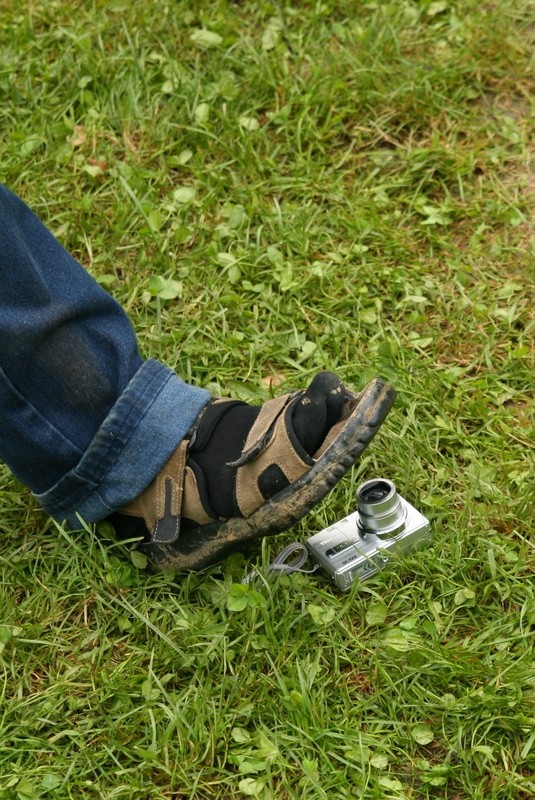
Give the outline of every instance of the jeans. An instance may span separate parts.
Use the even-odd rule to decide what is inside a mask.
[[[0,458],[33,493],[50,515],[76,528],[80,518],[94,523],[134,499],[148,486],[187,433],[202,408],[211,400],[208,392],[185,383],[161,362],[141,359],[132,327],[120,305],[69,255],[29,208],[16,196],[0,184]]]

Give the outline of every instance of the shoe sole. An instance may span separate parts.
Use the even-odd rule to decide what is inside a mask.
[[[178,540],[171,545],[148,543],[140,546],[159,570],[177,570],[182,572],[199,571],[222,560],[231,553],[258,539],[283,532],[303,518],[319,501],[323,499],[348,471],[372,440],[394,403],[396,392],[390,385],[378,377],[369,383],[362,392],[357,395],[347,391],[349,400],[355,404],[341,430],[312,467],[297,480],[280,492],[269,499],[247,518],[237,517],[215,522],[181,531]]]

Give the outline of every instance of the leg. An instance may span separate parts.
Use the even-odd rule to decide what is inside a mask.
[[[120,535],[140,536],[154,561],[161,566],[199,570],[249,541],[285,530],[307,513],[347,471],[374,436],[392,404],[395,392],[378,378],[357,396],[345,388],[337,377],[325,372],[315,377],[309,388],[256,407],[234,401],[211,401],[209,393],[186,384],[160,362],[141,360],[131,325],[120,307],[65,251],[31,211],[4,187],[0,187],[0,455],[51,515],[76,527],[80,517],[91,523],[111,515]]]
[[[22,201],[0,185],[0,458],[8,464],[13,473],[35,493],[40,503],[55,517],[76,526],[78,514],[93,523],[136,497],[160,469],[183,438],[210,396],[207,392],[188,386],[162,364],[141,360],[131,324],[121,308],[61,246]]]

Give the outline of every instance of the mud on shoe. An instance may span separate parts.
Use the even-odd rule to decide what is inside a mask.
[[[215,563],[254,540],[282,532],[297,522],[325,496],[350,468],[370,442],[388,413],[395,399],[395,390],[381,379],[376,377],[359,395],[351,392],[332,373],[321,373],[315,376],[308,389],[282,396],[257,407],[233,400],[213,400],[200,414],[189,437],[183,441],[154,480],[138,498],[110,518],[120,537],[143,537],[142,548],[158,568],[196,571]]]

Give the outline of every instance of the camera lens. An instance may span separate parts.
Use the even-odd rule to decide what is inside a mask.
[[[359,500],[367,504],[371,504],[383,501],[392,491],[392,485],[383,480],[372,480],[359,491]]]
[[[367,533],[372,533],[382,539],[387,539],[397,535],[404,530],[405,524],[406,510],[398,494],[394,483],[386,479],[379,478],[368,480],[357,489],[358,517],[358,525],[363,535]]]

